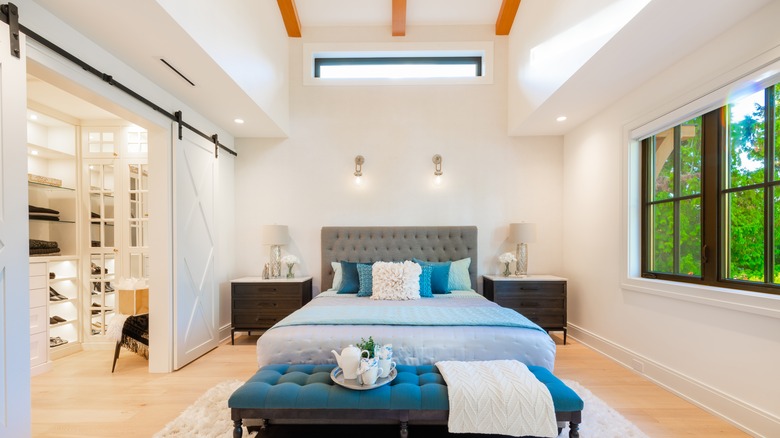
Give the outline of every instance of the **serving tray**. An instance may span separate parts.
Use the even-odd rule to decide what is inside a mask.
[[[368,390],[377,388],[385,385],[389,383],[397,377],[397,370],[394,368],[386,378],[379,377],[373,385],[362,385],[358,383],[357,379],[345,379],[341,367],[335,367],[330,375],[333,382],[343,387],[354,390]]]

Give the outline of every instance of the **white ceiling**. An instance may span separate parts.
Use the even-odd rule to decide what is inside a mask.
[[[171,17],[167,11],[175,10],[198,16],[200,20],[214,20],[214,29],[205,29],[215,40],[229,30],[219,22],[222,7],[245,12],[246,21],[233,20],[230,26],[246,28],[244,34],[252,35],[255,27],[278,21],[279,32],[284,32],[276,2],[269,0],[222,0],[215,2],[198,0],[115,0],[33,0],[38,4],[152,81],[236,137],[277,137],[286,135],[266,106],[256,97],[264,84],[260,78],[236,74],[235,66],[241,66],[240,53],[253,53],[255,46],[245,38],[234,39],[233,46],[217,53],[212,46],[204,48],[203,32],[195,38],[180,25],[193,17]],[[521,121],[509,121],[512,135],[562,135],[624,94],[772,0],[740,0],[737,8],[732,0],[653,0],[629,24],[631,32],[617,32],[600,52],[595,53],[546,99]],[[379,26],[391,28],[391,0],[295,0],[304,36],[309,27]],[[407,27],[421,26],[495,25],[502,0],[409,0],[407,4]],[[509,42],[530,36],[530,26],[517,26],[519,22],[532,21],[534,29],[555,29],[561,33],[561,18],[574,8],[583,9],[581,0],[523,0]],[[192,87],[160,62],[158,58],[165,58],[197,85]],[[537,17],[521,16],[526,11],[540,10],[542,3],[548,14]],[[566,124],[555,124],[554,116],[564,112],[570,118]],[[613,72],[608,80],[592,80],[600,72]],[[600,0],[586,4],[608,4],[631,0]],[[667,29],[664,24],[676,21],[668,18],[681,16],[674,29]],[[31,29],[56,41],[45,29]],[[232,120],[238,116],[248,122],[237,126]],[[25,25],[25,9],[20,6],[20,21]],[[710,8],[712,13],[698,13],[696,8]],[[672,39],[651,37],[647,35],[673,35]],[[78,56],[78,47],[63,47]],[[107,72],[121,81],[122,72]],[[627,65],[624,56],[630,53],[633,62]],[[642,54],[631,51],[634,45],[642,48]]]

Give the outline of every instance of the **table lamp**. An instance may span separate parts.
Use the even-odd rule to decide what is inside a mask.
[[[289,239],[288,227],[285,225],[263,225],[261,232],[261,237],[263,245],[270,245],[270,277],[275,278],[279,278],[281,275],[281,245],[288,243]]]
[[[511,223],[509,240],[517,244],[516,255],[516,266],[515,275],[519,277],[527,277],[528,259],[528,252],[527,243],[532,243],[536,241],[536,223]]]

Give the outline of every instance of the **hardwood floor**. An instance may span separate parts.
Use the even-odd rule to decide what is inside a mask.
[[[32,378],[32,428],[34,437],[149,437],[161,429],[203,393],[218,382],[231,379],[245,380],[256,371],[255,346],[257,336],[237,336],[235,346],[228,341],[195,362],[174,373],[166,374],[148,374],[146,360],[123,349],[115,373],[111,373],[113,350],[88,350],[57,360],[50,372]],[[561,378],[578,381],[652,437],[682,437],[695,436],[748,437],[745,433],[646,380],[636,374],[569,338],[566,346],[554,335],[558,346],[556,374]]]

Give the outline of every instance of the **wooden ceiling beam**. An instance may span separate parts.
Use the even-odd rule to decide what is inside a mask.
[[[392,0],[392,36],[405,36],[406,28],[406,10],[407,0]]]
[[[277,0],[277,1],[283,20],[288,36],[288,37],[301,38],[301,27],[294,0]]]
[[[509,35],[521,0],[503,0],[496,23],[496,35]]]

